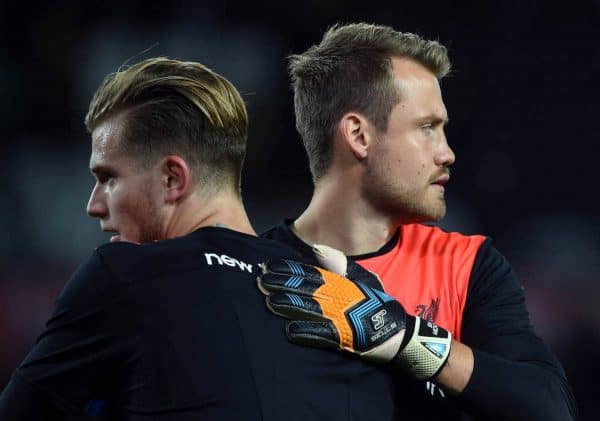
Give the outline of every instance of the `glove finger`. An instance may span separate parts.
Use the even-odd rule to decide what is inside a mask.
[[[338,274],[325,269],[288,260],[271,260],[262,265],[263,272],[257,279],[259,289],[266,294],[273,292],[288,292],[309,295],[328,300],[333,300],[338,297],[341,290],[351,289],[353,296],[357,288],[350,286],[355,284],[355,280],[349,280]],[[362,268],[353,262],[348,261],[349,267],[355,268],[352,273],[363,283],[376,289],[383,290],[381,284],[376,275]],[[330,288],[321,289],[326,283]]]
[[[273,259],[262,264],[262,273],[265,274],[270,273],[279,274],[285,276],[297,276],[306,278],[319,280],[322,279],[321,273],[314,266],[291,260],[281,259]]]
[[[356,282],[362,283],[372,288],[383,291],[383,285],[377,274],[367,270],[345,256],[343,252],[337,249],[325,245],[313,244],[313,251],[317,260],[322,267],[337,274],[344,276]]]
[[[359,282],[369,287],[380,291],[384,291],[383,285],[379,277],[376,273],[370,271],[364,268],[350,259],[348,259],[347,268],[347,272],[346,277],[356,282]]]
[[[310,297],[289,293],[275,293],[266,297],[267,306],[274,314],[291,319],[309,320],[318,321],[324,321],[323,313],[320,305],[317,301]]]
[[[318,289],[326,283],[337,279],[337,282],[343,279],[341,276],[327,270],[313,266],[290,260],[277,259],[268,261],[262,265],[262,273],[259,277],[258,281],[259,287],[264,293],[283,291],[311,295]],[[329,297],[323,297],[329,300]]]
[[[333,324],[328,322],[308,321],[292,321],[287,323],[286,328],[286,333],[291,342],[301,345],[335,350],[340,349],[339,341],[339,336]]]
[[[268,272],[261,275],[257,278],[258,285],[262,292],[266,294],[280,292],[286,292],[297,293],[305,295],[311,295],[325,283],[322,277],[318,278],[305,277],[296,275],[287,275]]]

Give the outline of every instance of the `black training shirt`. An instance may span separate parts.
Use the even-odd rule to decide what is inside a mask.
[[[0,420],[40,420],[63,419],[69,414],[80,414],[91,401],[106,400],[112,420],[267,420],[273,421],[346,420],[402,420],[402,384],[394,386],[384,367],[370,365],[350,355],[293,345],[287,340],[284,330],[285,321],[266,309],[264,297],[257,288],[258,264],[271,258],[301,258],[291,248],[271,241],[216,227],[206,227],[180,238],[149,244],[112,243],[99,247],[71,278],[57,300],[55,309],[34,348],[14,374],[0,398]]]

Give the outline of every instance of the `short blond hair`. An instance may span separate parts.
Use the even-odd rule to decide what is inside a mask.
[[[98,124],[118,114],[123,116],[124,125],[121,134],[123,150],[135,157],[144,165],[150,165],[164,156],[171,154],[179,155],[187,161],[192,169],[194,178],[215,186],[222,186],[227,182],[239,189],[247,137],[248,117],[244,101],[235,87],[225,78],[200,63],[174,60],[163,57],[158,57],[145,60],[108,75],[101,84],[93,96],[85,120],[86,129],[91,133]]]
[[[296,127],[303,141],[308,157],[313,180],[317,181],[328,169],[332,158],[332,139],[335,126],[344,114],[351,111],[360,112],[366,115],[380,132],[386,130],[389,116],[393,107],[400,101],[400,93],[394,84],[391,57],[405,57],[413,59],[427,68],[439,79],[447,75],[451,67],[446,48],[436,41],[426,40],[415,34],[399,32],[390,27],[363,23],[335,25],[326,31],[320,43],[311,47],[303,53],[289,56],[289,71],[294,92]]]

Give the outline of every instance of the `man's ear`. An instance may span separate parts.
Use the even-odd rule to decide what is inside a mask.
[[[163,188],[166,194],[165,199],[168,202],[176,202],[187,193],[191,185],[191,174],[190,169],[187,163],[182,157],[175,155],[169,155],[163,159],[161,166],[161,175]]]
[[[339,128],[342,140],[348,146],[355,157],[360,160],[367,158],[369,147],[373,140],[371,130],[371,125],[367,119],[362,115],[358,113],[346,113],[340,120]]]

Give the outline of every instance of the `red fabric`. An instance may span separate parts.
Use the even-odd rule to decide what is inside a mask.
[[[466,300],[470,275],[478,249],[485,240],[485,236],[468,236],[458,233],[448,233],[439,228],[418,224],[411,224],[400,227],[400,238],[394,248],[385,254],[357,261],[362,266],[378,274],[381,278],[386,292],[402,303],[407,313],[419,316],[433,322],[450,331],[455,339],[460,340],[463,312]]]

